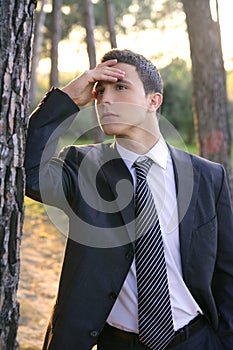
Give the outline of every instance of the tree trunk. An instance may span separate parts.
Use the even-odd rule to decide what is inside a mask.
[[[0,109],[0,124],[1,152],[0,165],[1,169],[0,196],[0,308],[0,350],[11,350],[16,348],[16,336],[19,317],[19,305],[16,299],[16,293],[18,285],[19,275],[20,259],[19,255],[24,206],[23,207],[24,184],[24,176],[23,163],[26,125],[28,109],[31,50],[32,46],[33,12],[37,1],[24,0],[18,1],[14,0],[8,1],[0,0],[0,43],[1,47],[0,66],[0,77],[1,81],[0,88],[0,96],[1,100]]]
[[[216,162],[223,164],[226,170],[231,193],[233,198],[233,181],[231,165],[231,141],[228,105],[226,87],[226,78],[222,54],[220,31],[219,24],[212,20],[209,0],[183,0],[184,11],[185,11],[189,37],[192,63],[193,87],[193,100],[194,118],[200,155]]]
[[[116,34],[115,27],[115,9],[112,0],[104,0],[105,4],[106,14],[107,24],[109,32],[110,38],[111,48],[117,48]]]
[[[84,18],[83,24],[85,28],[86,32],[86,36],[87,50],[89,59],[89,63],[90,69],[94,68],[96,65],[96,57],[95,40],[94,35],[95,25],[95,21],[93,4],[91,0],[85,0],[83,3],[84,8],[83,9],[83,20]],[[101,127],[95,127],[93,131],[93,134],[94,142],[99,143],[97,142],[102,142],[104,139],[104,135],[100,128]]]
[[[58,61],[58,48],[59,42],[61,38],[61,31],[62,27],[61,20],[61,14],[62,0],[52,0],[52,6],[51,29],[51,63],[50,82],[50,86],[59,86],[59,80]]]
[[[83,1],[84,11],[84,25],[86,32],[86,37],[87,49],[89,60],[89,64],[91,69],[95,67],[96,65],[96,59],[95,40],[94,35],[95,25],[95,21],[93,4],[91,0],[85,0]]]
[[[31,75],[30,96],[30,103],[32,107],[33,110],[35,108],[36,102],[37,80],[37,68],[39,63],[40,57],[41,49],[43,38],[43,31],[42,29],[45,21],[45,17],[44,6],[46,4],[47,0],[41,0],[41,7],[39,11],[37,11],[36,16],[35,23],[34,38],[33,53],[32,62]]]

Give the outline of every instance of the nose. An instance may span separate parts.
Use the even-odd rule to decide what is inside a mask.
[[[110,87],[106,86],[102,92],[98,99],[100,103],[105,104],[109,104],[113,102],[113,98],[112,89]]]

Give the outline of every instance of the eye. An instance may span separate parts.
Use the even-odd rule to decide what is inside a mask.
[[[104,88],[99,88],[94,91],[94,96],[97,97],[101,95],[103,95],[104,91]]]
[[[117,90],[123,90],[127,89],[127,86],[122,84],[117,84],[116,87]]]

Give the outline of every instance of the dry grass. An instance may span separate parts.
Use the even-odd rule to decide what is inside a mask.
[[[20,322],[18,332],[18,339],[20,350],[37,350],[41,349],[44,335],[53,303],[56,294],[64,250],[65,240],[63,235],[59,233],[57,229],[52,224],[48,218],[42,204],[33,201],[26,198],[25,204],[26,208],[25,218],[21,249],[21,274],[18,295],[18,299],[20,303]]]

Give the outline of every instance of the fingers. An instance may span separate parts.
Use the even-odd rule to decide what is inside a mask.
[[[62,89],[65,93],[69,95],[69,97],[73,99],[75,103],[81,106],[86,104],[93,98],[92,91],[94,84],[99,81],[111,82],[115,82],[119,79],[123,79],[126,73],[120,69],[116,67],[117,62],[116,58],[108,61],[101,63],[93,69],[85,71],[85,72],[73,80],[69,83]]]
[[[89,72],[91,80],[90,82],[104,81],[113,82],[117,81],[119,79],[123,79],[125,75],[125,72],[114,66],[118,63],[116,59],[112,59],[102,63],[96,66],[96,68],[90,71]]]
[[[100,66],[112,66],[117,64],[117,59],[110,59],[112,60],[108,60],[97,65],[97,67]]]

